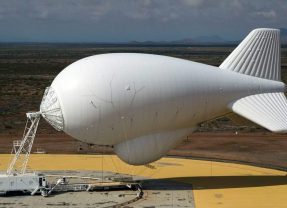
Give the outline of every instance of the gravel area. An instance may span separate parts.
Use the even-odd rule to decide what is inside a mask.
[[[100,191],[88,192],[77,192],[55,193],[48,197],[44,197],[40,195],[31,196],[27,195],[15,196],[17,195],[1,196],[0,199],[0,208],[38,207],[46,208],[69,207],[78,208],[101,207],[118,207],[116,206],[132,200],[136,197],[137,191],[127,190]],[[141,180],[144,193],[143,198],[123,207],[139,207],[143,208],[162,207],[194,207],[194,202],[192,189],[191,185],[178,182],[156,179],[148,179],[139,177],[134,180]],[[50,175],[81,176],[86,177],[101,178],[102,172],[90,171],[44,171],[45,174]],[[120,175],[109,172],[105,172],[104,174],[106,178],[116,177]],[[48,177],[48,181],[54,182],[55,177]],[[121,175],[121,177],[126,177],[125,175]]]

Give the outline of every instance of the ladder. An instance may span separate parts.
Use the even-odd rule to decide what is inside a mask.
[[[27,120],[22,140],[20,140],[20,145],[17,141],[13,146],[15,152],[14,156],[9,165],[7,171],[7,175],[20,174],[25,174],[30,154],[34,140],[38,126],[41,114],[40,112],[28,112],[30,113],[26,113],[27,119]]]

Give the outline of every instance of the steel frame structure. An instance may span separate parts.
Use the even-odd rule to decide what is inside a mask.
[[[40,112],[28,112],[30,113],[26,113],[27,119],[27,120],[24,132],[23,137],[20,144],[18,148],[14,147],[12,148],[16,151],[12,160],[10,163],[6,173],[8,174],[6,175],[19,174],[25,174],[26,172],[27,165],[34,140],[37,130],[41,114]],[[13,150],[12,153],[13,155]]]

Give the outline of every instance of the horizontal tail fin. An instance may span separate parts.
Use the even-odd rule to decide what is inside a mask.
[[[284,93],[266,93],[264,94],[260,94],[248,96],[240,99],[230,104],[229,107],[232,111],[271,131],[276,132],[283,133],[287,132],[287,100]]]
[[[227,70],[231,70],[236,72],[261,78],[274,80],[281,81],[280,44],[280,30],[263,28],[261,29],[256,29],[251,32],[227,58],[220,66],[219,68]]]

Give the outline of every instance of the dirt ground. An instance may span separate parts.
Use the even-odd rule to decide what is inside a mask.
[[[230,133],[226,132],[224,133],[196,133],[190,136],[177,148],[169,152],[170,155],[185,156],[221,160],[229,160],[237,162],[250,163],[255,163],[256,165],[263,166],[285,170],[287,169],[287,135],[279,134],[257,132],[259,133]]]
[[[283,170],[287,170],[287,136],[278,134],[266,133],[238,133],[236,134],[231,132],[213,133],[204,133],[195,133],[186,138],[183,143],[176,148],[170,151],[167,155],[199,158],[203,158],[221,160],[227,160],[246,163],[254,163],[260,166],[275,168]],[[36,137],[32,152],[36,152],[40,148],[44,149],[46,153],[69,154],[113,154],[112,148],[106,147],[101,147],[89,145],[76,140],[64,134],[39,134]],[[16,136],[7,134],[0,134],[0,153],[11,153],[12,145],[13,140],[20,139],[21,135]]]

